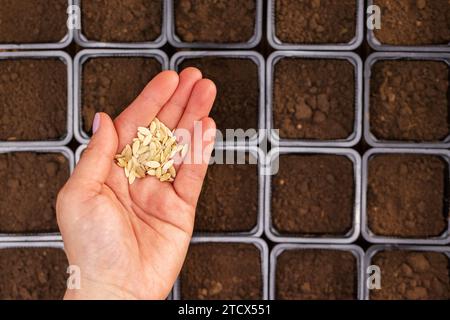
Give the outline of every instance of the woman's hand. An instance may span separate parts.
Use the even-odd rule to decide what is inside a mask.
[[[58,196],[57,205],[58,223],[62,234],[69,263],[80,268],[81,289],[67,290],[65,299],[165,299],[169,293],[183,264],[192,234],[196,206],[214,142],[214,138],[204,141],[202,135],[193,133],[194,121],[202,121],[203,131],[216,128],[214,121],[208,117],[216,95],[215,85],[209,80],[203,79],[200,71],[194,68],[187,68],[179,75],[173,71],[162,72],[151,81],[136,100],[113,121],[105,113],[97,114],[93,126],[94,134],[73,174]],[[180,128],[189,130],[192,138],[189,144],[199,143],[203,148],[202,153],[207,155],[200,164],[182,164],[173,183],[163,183],[152,177],[137,180],[130,186],[121,168],[114,164],[114,156],[135,138],[138,126],[148,126],[155,116],[171,129]],[[191,147],[186,158],[192,157],[194,151]]]

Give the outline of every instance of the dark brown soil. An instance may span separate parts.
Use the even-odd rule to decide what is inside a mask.
[[[279,173],[273,177],[272,186],[272,201],[271,210],[273,227],[280,233],[314,235],[345,235],[352,227],[355,189],[353,167],[352,161],[343,156],[327,155],[281,155]]]
[[[449,67],[445,62],[423,61],[402,61],[387,61],[377,62],[372,69],[370,111],[371,132],[380,140],[406,140],[422,142],[427,141],[440,141],[449,135],[449,82]]]
[[[375,30],[375,36],[382,44],[399,45],[433,45],[446,44],[450,43],[450,3],[446,0],[401,0],[397,1],[387,0],[375,0],[373,3],[381,8],[381,30]]]
[[[10,43],[14,44],[59,42],[67,33],[67,14],[68,0],[2,0],[0,6],[0,43]]]
[[[420,238],[440,235],[447,228],[448,210],[444,206],[447,196],[445,189],[445,182],[447,178],[445,162],[439,156],[416,155],[379,155],[369,160],[369,169],[367,199],[367,212],[369,229],[377,235],[388,236]]]
[[[207,0],[174,0],[175,20],[175,32],[183,42],[198,42],[221,43],[240,43],[247,42],[251,39],[255,32],[256,18],[256,0],[217,0],[213,1]]]
[[[50,232],[57,232],[58,230],[56,219],[55,204],[58,191],[64,184],[69,177],[70,168],[68,160],[62,154],[40,154],[24,152],[0,154],[0,195],[0,233],[27,233]]]
[[[295,250],[285,251],[278,257],[276,271],[276,299],[283,300],[349,300],[357,298],[357,265],[356,260],[351,252],[328,250]]]
[[[275,0],[275,25],[276,35],[279,40],[286,43],[309,44],[338,44],[349,43],[356,35],[357,0],[309,0],[305,1],[291,0]]]
[[[186,300],[235,300],[248,299],[253,300],[262,299],[262,290],[261,257],[260,252],[254,245],[248,244],[231,244],[209,243],[207,244],[195,244],[190,247],[186,261],[181,273],[181,299]]]
[[[161,0],[99,0],[95,1],[89,0],[82,0],[81,4],[82,14],[82,32],[89,40],[107,42],[147,42],[156,40],[161,35],[162,25],[163,6]]]
[[[190,66],[199,68],[202,72],[204,77],[212,80],[216,84],[218,93],[214,106],[211,113],[211,117],[216,121],[217,127],[225,136],[225,129],[236,129],[238,128],[246,130],[251,128],[258,129],[259,100],[260,90],[259,86],[258,67],[252,60],[248,59],[221,58],[217,57],[207,57],[209,58],[187,59],[181,64],[180,70]]]
[[[82,106],[83,128],[86,133],[91,133],[92,123],[96,112],[105,112],[114,118],[120,114],[139,94],[150,80],[160,72],[162,68],[159,62],[153,58],[135,57],[110,57],[106,58],[91,58],[83,65],[82,84]]]
[[[61,61],[57,59],[15,59],[13,60],[0,60],[0,140],[5,141],[28,140],[59,140],[67,134],[67,110],[68,106],[67,95],[67,66]]]
[[[280,129],[280,138],[291,139],[332,140],[348,138],[354,130],[355,107],[355,80],[354,67],[350,62],[342,60],[318,60],[295,58],[284,58],[275,65],[274,75],[273,102],[273,113],[274,129]]]
[[[257,224],[258,210],[258,173],[257,166],[248,164],[214,164],[209,167],[203,187],[196,213],[196,218],[195,231],[200,232],[247,232],[252,230]]]
[[[428,252],[400,251],[384,251],[376,254],[371,263],[381,268],[381,290],[372,290],[370,293],[370,299],[375,300],[450,300],[450,270],[449,259],[444,253]]]
[[[5,300],[55,300],[63,298],[66,288],[66,271],[68,267],[68,262],[64,251],[60,249],[44,248],[13,248],[9,249],[0,249],[0,299]]]

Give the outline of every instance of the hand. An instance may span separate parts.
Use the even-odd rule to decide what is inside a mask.
[[[151,81],[136,100],[113,121],[104,113],[97,114],[94,123],[94,134],[73,174],[58,196],[57,205],[57,217],[69,263],[80,268],[81,290],[67,290],[65,299],[165,299],[170,292],[184,261],[192,234],[196,206],[213,146],[214,139],[205,142],[201,135],[193,136],[194,121],[202,121],[203,131],[216,128],[214,121],[208,117],[216,95],[215,85],[209,80],[203,79],[200,71],[189,67],[179,74],[173,71],[162,72]],[[206,156],[201,164],[182,164],[177,171],[177,177],[173,183],[163,183],[153,177],[138,179],[130,186],[121,168],[114,164],[114,156],[135,138],[138,126],[148,126],[155,116],[170,128],[183,128],[189,130],[192,136],[190,143],[200,143]],[[190,148],[187,157],[191,157],[194,151]]]

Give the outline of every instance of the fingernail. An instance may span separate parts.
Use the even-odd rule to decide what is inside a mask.
[[[100,124],[100,114],[98,113],[96,113],[94,118],[92,127],[93,129],[92,128],[94,135],[96,132],[99,128]]]

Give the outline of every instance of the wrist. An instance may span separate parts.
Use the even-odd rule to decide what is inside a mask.
[[[80,289],[67,289],[63,300],[136,300],[137,298],[131,294],[114,286],[101,284],[92,282],[88,280],[82,280]]]

